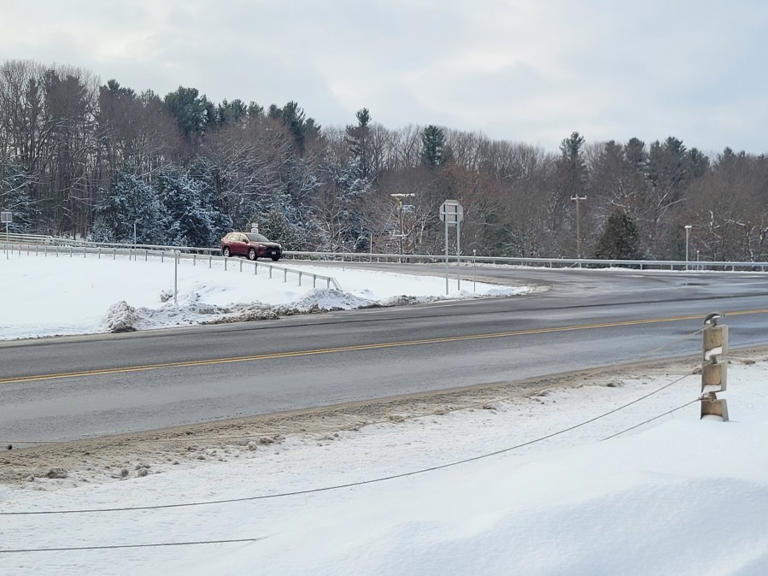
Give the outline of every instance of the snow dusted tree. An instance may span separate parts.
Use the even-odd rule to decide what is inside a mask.
[[[259,232],[268,238],[281,244],[284,250],[297,250],[302,248],[301,234],[297,227],[288,222],[288,221],[278,209],[273,209],[267,216],[258,218]]]
[[[164,208],[153,188],[130,170],[123,170],[116,175],[112,187],[102,191],[102,200],[96,212],[93,230],[94,241],[119,242],[132,242],[134,226],[136,226],[136,239],[138,243],[149,244],[158,244],[165,241],[164,222]]]
[[[160,197],[165,209],[165,218],[166,242],[172,245],[191,246],[208,246],[212,244],[212,239],[216,236],[214,228],[214,219],[208,207],[203,204],[203,186],[201,182],[190,177],[187,173],[179,171],[173,167],[167,167],[160,171],[156,179]]]
[[[13,212],[13,220],[7,229],[12,232],[21,233],[30,232],[39,220],[41,214],[39,209],[29,196],[28,189],[32,179],[20,166],[3,164],[0,168],[0,209]]]
[[[203,158],[198,158],[189,171],[189,176],[200,184],[200,205],[209,214],[211,223],[211,235],[206,243],[213,246],[222,237],[231,230],[233,225],[232,218],[227,214],[225,206],[225,197],[227,185],[226,179],[215,164],[210,160]]]
[[[356,176],[360,179],[370,180],[375,178],[372,162],[371,139],[372,139],[370,126],[369,126],[371,118],[369,110],[365,107],[356,112],[356,116],[358,123],[356,126],[351,125],[346,127],[346,141],[351,155],[355,162]]]

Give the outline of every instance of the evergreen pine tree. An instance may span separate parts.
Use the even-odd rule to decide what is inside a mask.
[[[435,168],[444,165],[450,158],[450,152],[445,142],[445,135],[442,129],[433,125],[428,125],[422,132],[422,154],[421,156],[423,164],[430,168]]]
[[[233,224],[232,219],[227,213],[224,200],[226,181],[215,164],[206,158],[198,158],[189,171],[189,176],[199,184],[201,209],[209,215],[211,226],[211,233],[205,245],[215,245],[219,239],[232,229]]]
[[[622,209],[615,209],[611,214],[599,239],[595,252],[595,257],[601,259],[636,259],[640,258],[638,230],[632,220]]]
[[[296,250],[300,249],[301,235],[295,226],[291,225],[281,212],[276,209],[272,209],[267,216],[258,218],[259,232],[271,240],[278,242],[282,245],[283,250]]]
[[[203,185],[185,173],[181,173],[173,168],[166,168],[158,174],[157,179],[160,196],[166,211],[166,242],[172,245],[189,246],[210,246],[215,235],[213,218],[209,210],[203,203]]]
[[[22,233],[30,232],[39,221],[41,215],[41,211],[29,196],[28,189],[31,179],[20,166],[12,165],[0,165],[0,209],[12,212],[13,221],[8,226],[9,232]]]
[[[370,114],[368,108],[363,108],[355,114],[358,121],[357,126],[347,126],[346,131],[346,140],[350,153],[353,158],[357,173],[357,177],[362,180],[367,180],[371,174],[370,131]]]
[[[165,241],[164,224],[164,211],[156,191],[131,170],[123,170],[117,174],[111,187],[107,190],[102,191],[102,201],[96,212],[93,233],[93,240],[111,242],[133,242],[134,223],[136,228],[136,239],[139,244],[157,244]]]

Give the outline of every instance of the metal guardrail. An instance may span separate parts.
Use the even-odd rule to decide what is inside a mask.
[[[478,263],[482,264],[560,268],[623,268],[645,270],[678,270],[699,271],[708,270],[765,272],[768,267],[768,262],[742,261],[629,260],[574,259],[527,257],[471,256],[459,256],[458,261],[469,264]],[[341,253],[310,251],[283,251],[283,257],[290,259],[329,261],[409,263],[445,263],[445,256],[441,254],[396,254],[345,252]],[[8,234],[9,242],[20,242],[32,244],[40,243],[63,246],[82,246],[124,249],[128,248],[146,250],[164,251],[177,250],[184,254],[220,254],[220,248],[206,248],[159,245],[136,245],[121,243],[101,243],[42,235]],[[449,262],[456,264],[457,257],[455,254],[448,257]],[[6,237],[0,233],[0,238]]]
[[[283,282],[287,282],[289,277],[295,278],[301,287],[304,280],[312,280],[312,288],[317,288],[318,280],[325,283],[327,288],[333,287],[341,292],[341,286],[334,277],[292,268],[276,264],[223,257],[218,250],[181,247],[119,244],[108,243],[60,242],[58,238],[53,241],[27,242],[14,241],[9,237],[10,242],[0,245],[0,251],[39,256],[70,256],[68,257],[95,255],[98,259],[111,257],[114,261],[118,256],[127,256],[129,260],[138,260],[143,257],[146,262],[150,257],[159,258],[162,263],[166,258],[171,260],[178,255],[180,259],[191,260],[193,265],[208,263],[208,267],[212,268],[214,262],[222,264],[223,270],[227,271],[230,267],[239,265],[239,271],[243,272],[244,267],[253,269],[254,275],[258,275],[259,269],[266,270],[270,279],[275,277],[275,272],[282,273]],[[47,239],[53,237],[37,237]]]
[[[458,257],[454,254],[448,257],[449,262],[454,264],[458,261],[468,264],[479,263],[497,265],[528,266],[552,268],[573,268],[590,269],[620,268],[646,270],[683,270],[694,271],[698,270],[751,271],[765,272],[768,267],[768,262],[691,261],[661,260],[618,260],[596,259],[577,259],[502,257],[488,256],[462,256]],[[289,258],[328,261],[375,262],[406,263],[445,263],[445,255],[354,253],[343,253],[284,251],[284,256]]]

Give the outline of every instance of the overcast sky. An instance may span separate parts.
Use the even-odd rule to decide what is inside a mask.
[[[151,89],[163,96],[180,85],[197,88],[215,102],[237,98],[266,105],[295,100],[323,126],[340,126],[353,122],[356,109],[368,107],[374,120],[390,128],[431,124],[484,133],[493,138],[525,142],[553,150],[564,137],[577,129],[591,142],[612,139],[624,142],[635,135],[647,142],[673,135],[707,152],[721,151],[725,146],[756,153],[768,152],[768,75],[766,71],[768,4],[758,1],[655,0],[613,1],[539,0],[478,1],[390,0],[386,1],[196,0],[0,0],[0,59],[32,59],[38,62],[75,65],[96,74],[103,83],[112,78],[139,91]]]

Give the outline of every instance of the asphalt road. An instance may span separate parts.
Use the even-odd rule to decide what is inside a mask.
[[[526,296],[500,299],[483,299],[289,317],[279,320],[111,335],[53,338],[40,341],[0,344],[0,442],[53,441],[90,437],[486,383],[519,381],[527,378],[638,360],[700,353],[700,337],[685,337],[701,326],[703,316],[714,311],[726,312],[731,348],[768,345],[768,274],[688,273],[575,270],[523,270],[486,267],[478,270],[478,279],[511,284],[537,284],[550,290]],[[440,266],[408,266],[405,270],[441,274]]]

